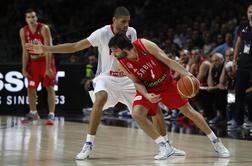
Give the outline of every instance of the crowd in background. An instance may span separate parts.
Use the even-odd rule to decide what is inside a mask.
[[[19,1],[12,0],[1,2],[0,13],[1,17],[0,22],[0,63],[21,63],[21,48],[19,36],[19,29],[25,24],[24,17],[24,11],[28,8],[32,7],[37,10],[40,21],[49,25],[52,31],[53,41],[54,44],[75,41],[88,36],[92,31],[106,24],[110,24],[114,8],[120,5],[126,6],[130,11],[132,15],[131,25],[137,30],[138,36],[149,39],[155,42],[166,52],[169,57],[177,60],[193,73],[196,77],[200,79],[202,88],[197,96],[190,101],[211,123],[226,122],[232,123],[232,115],[227,114],[227,108],[232,107],[232,94],[234,93],[235,73],[232,69],[232,61],[234,45],[237,35],[237,30],[240,23],[246,19],[246,11],[247,5],[246,1],[225,0],[199,1],[201,0],[189,1],[179,0],[173,1],[161,0],[157,1],[145,0],[129,1],[131,0],[120,1],[116,0],[104,1],[85,1],[85,5],[81,5],[81,0],[57,0],[53,1],[47,0],[40,1],[22,0]],[[56,56],[57,63],[88,63],[88,55],[94,55],[97,49],[90,49],[69,55]],[[247,116],[249,121],[252,121],[252,117],[248,112]],[[207,66],[206,70],[201,69],[201,65]],[[251,109],[249,103],[247,109]],[[249,88],[247,93],[250,94]],[[175,72],[174,77],[177,77]]]
[[[28,8],[32,7],[37,10],[41,22],[45,22],[50,26],[55,44],[70,41],[75,41],[87,36],[94,30],[106,24],[110,24],[114,8],[119,5],[124,5],[130,10],[132,17],[131,26],[136,28],[139,37],[143,37],[151,39],[168,52],[174,53],[178,55],[179,50],[183,48],[189,50],[196,46],[202,49],[204,54],[208,54],[216,46],[224,43],[225,34],[229,32],[232,36],[232,40],[234,40],[236,27],[245,16],[246,1],[224,0],[220,2],[217,0],[203,2],[198,0],[192,2],[180,0],[174,1],[159,0],[158,2],[149,0],[144,0],[132,1],[128,0],[122,1],[115,0],[105,1],[85,1],[85,5],[80,5],[82,1],[78,0],[73,1],[67,0],[57,0],[53,1],[47,0],[40,1],[24,0],[19,1],[12,0],[1,2],[0,13],[1,17],[0,22],[0,63],[21,62],[21,50],[19,38],[19,29],[25,24],[24,15],[24,11]],[[66,61],[70,56],[63,56],[62,61]]]

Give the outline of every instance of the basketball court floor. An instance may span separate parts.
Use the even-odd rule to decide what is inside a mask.
[[[99,126],[94,148],[93,152],[88,160],[78,161],[75,160],[75,155],[81,150],[87,130],[87,123],[69,121],[63,118],[57,118],[54,126],[48,126],[44,125],[45,120],[41,120],[35,123],[25,125],[21,124],[21,117],[9,116],[0,116],[0,165],[3,166],[97,166],[101,165],[130,166],[151,166],[149,165],[162,166],[182,165],[191,166],[225,166],[229,165],[234,166],[252,166],[252,141],[246,140],[227,138],[222,138],[222,142],[227,146],[231,153],[231,157],[226,159],[222,158],[218,158],[211,145],[207,137],[202,135],[190,134],[189,130],[184,127],[180,129],[173,128],[169,128],[169,137],[175,147],[182,149],[188,154],[184,157],[171,157],[166,160],[158,161],[153,159],[154,154],[158,153],[158,148],[151,139],[144,134],[131,119],[103,120],[103,124]],[[176,134],[175,130],[184,130]],[[119,121],[121,125],[115,125]]]

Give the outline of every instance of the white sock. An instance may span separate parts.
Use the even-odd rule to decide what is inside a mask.
[[[157,144],[164,143],[166,142],[166,138],[162,136],[159,136],[159,137],[155,139],[155,143]]]
[[[48,113],[54,117],[55,116],[54,112],[50,112]]]
[[[211,133],[207,135],[211,142],[212,142],[217,139],[217,138],[213,131]]]
[[[95,137],[95,135],[93,135],[87,134],[86,141],[87,142],[91,142],[93,144]]]
[[[35,114],[37,113],[37,110],[30,110],[30,113]]]
[[[166,136],[162,136],[167,140],[165,141],[169,141],[168,136],[169,135],[164,135]]]

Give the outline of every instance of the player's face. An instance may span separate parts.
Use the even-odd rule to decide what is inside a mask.
[[[127,56],[127,52],[124,51],[119,48],[111,48],[112,55],[117,58],[122,57],[123,57]]]
[[[28,25],[35,25],[36,24],[38,19],[35,12],[29,12],[31,13],[26,13],[26,21]]]
[[[128,28],[130,19],[130,16],[124,16],[120,17],[114,17],[113,19],[116,30],[119,32],[123,31],[126,32]]]
[[[252,21],[252,6],[251,4],[248,8],[247,12],[248,20],[251,21]]]

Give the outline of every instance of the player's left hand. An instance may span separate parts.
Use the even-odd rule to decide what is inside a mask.
[[[148,100],[152,103],[157,103],[161,101],[161,99],[160,95],[157,95],[153,93],[148,93],[146,97],[147,97]]]

